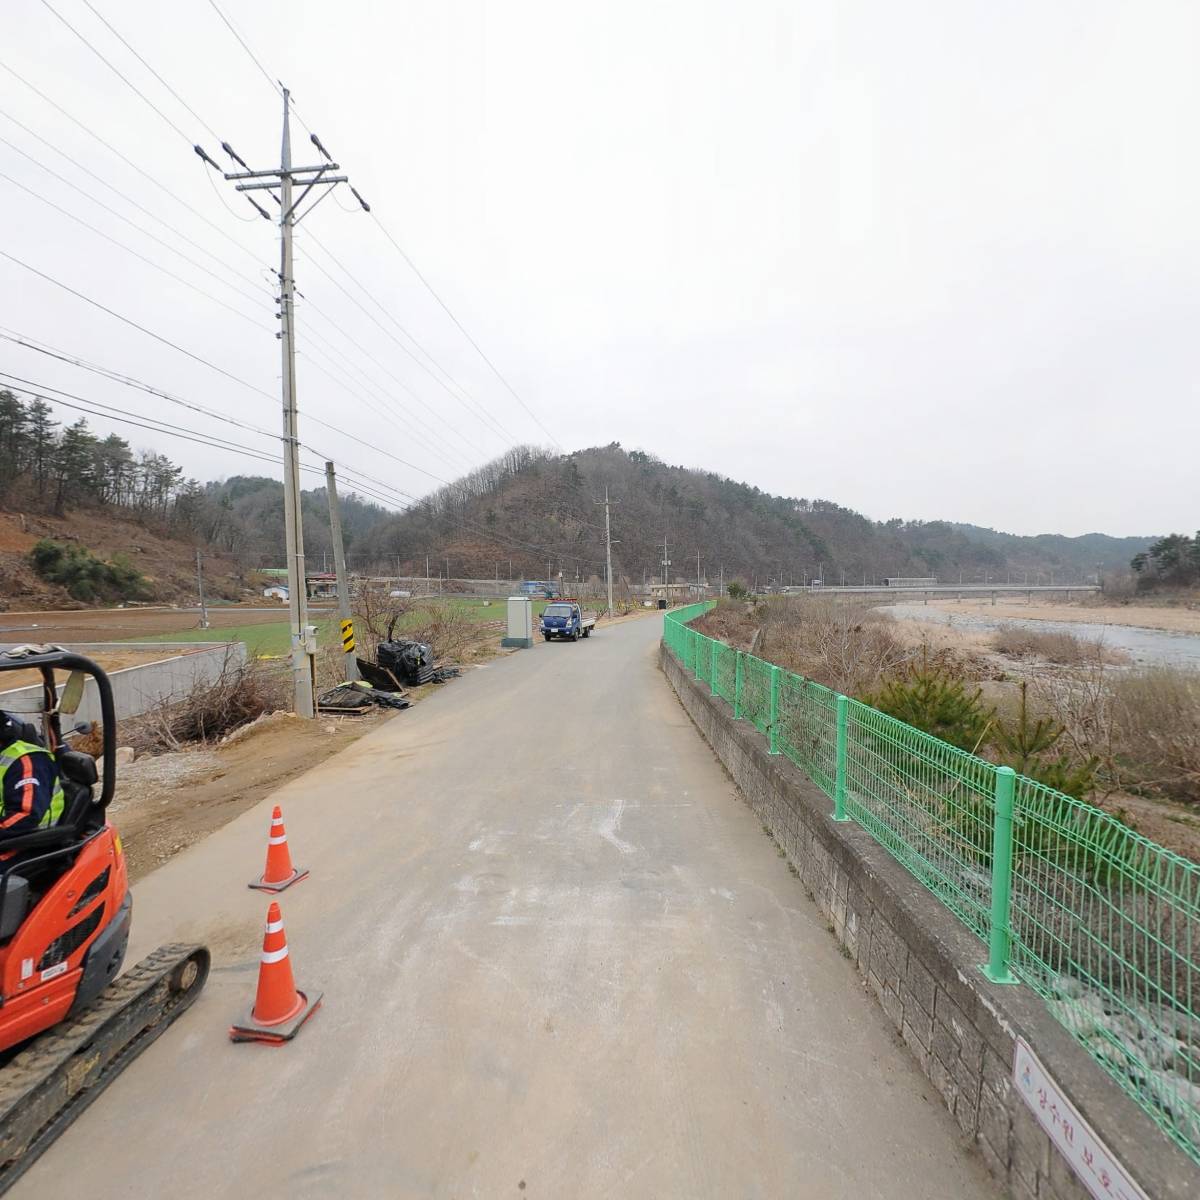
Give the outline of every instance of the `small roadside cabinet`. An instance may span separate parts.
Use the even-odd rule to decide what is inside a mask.
[[[506,634],[501,643],[503,647],[529,648],[533,645],[532,600],[528,596],[514,596],[507,599],[507,621]]]

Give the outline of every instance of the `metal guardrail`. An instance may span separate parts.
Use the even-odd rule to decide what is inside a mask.
[[[1200,866],[1150,841],[1099,809],[975,756],[842,694],[701,634],[688,624],[715,605],[709,600],[664,613],[664,642],[673,656],[767,738],[768,751],[787,756],[834,802],[834,819],[853,821],[865,829],[988,947],[983,973],[995,983],[1024,983],[1042,995],[1050,1012],[1178,1145],[1200,1163]]]

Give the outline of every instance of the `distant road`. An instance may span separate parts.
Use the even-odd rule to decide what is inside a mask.
[[[195,1007],[131,1065],[14,1189],[12,1196],[345,1198],[470,1197],[610,1198],[853,1197],[983,1200],[1000,1194],[825,928],[826,924],[684,713],[657,668],[658,617],[604,625],[586,642],[541,644],[467,673],[145,878],[135,889],[133,958],[162,942],[192,937],[213,947],[215,972]],[[267,899],[245,886],[261,869],[271,799],[282,801],[293,856],[312,876],[280,897],[295,973],[302,987],[324,989],[324,1005],[294,1043],[281,1049],[231,1045],[225,1031],[252,998]]]

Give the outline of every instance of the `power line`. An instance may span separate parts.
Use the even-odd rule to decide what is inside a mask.
[[[160,109],[99,50],[81,33],[46,0],[41,0],[42,4],[96,56],[157,114],[180,137],[191,147],[193,140]]]
[[[443,381],[439,379],[401,343],[397,341],[397,345],[449,394],[461,404],[469,401],[482,419],[490,423],[497,433],[513,442],[517,441],[514,435],[478,403],[465,387],[446,371],[428,351],[353,274],[349,269],[310,232],[307,238],[322,250],[329,258],[416,347],[425,357],[463,396],[457,396]],[[367,312],[359,302],[349,297],[362,311]],[[384,328],[385,333],[395,341],[395,337]],[[367,313],[378,326],[378,319]],[[319,270],[321,266],[314,262]],[[336,286],[342,286],[333,280]],[[342,287],[343,293],[349,296]]]
[[[195,112],[159,73],[154,68],[110,23],[88,0],[82,0],[85,5],[105,26],[171,94],[189,113],[196,120],[205,128],[214,139],[221,140],[215,132],[199,114]]]
[[[498,379],[555,446],[562,450],[563,448],[554,436],[547,428],[483,350],[436,291],[403,248],[383,225],[376,213],[370,212],[371,217],[384,235],[395,248],[424,286]]]
[[[251,450],[222,438],[188,427],[180,426],[87,398],[1,370],[0,378],[8,379],[30,394],[50,396],[56,404],[96,417],[148,430],[275,465],[279,461],[275,456]],[[324,451],[311,446],[300,447],[323,460],[335,461],[350,483],[375,499],[405,508],[419,502],[419,498],[338,459]],[[438,514],[453,525],[499,544],[531,550],[588,565],[598,565],[598,561],[499,534],[447,513]],[[134,384],[165,398],[171,397],[148,386]],[[321,475],[320,469],[301,466],[301,470]],[[282,439],[265,431],[254,430],[277,441]]]
[[[434,420],[438,422],[442,431],[451,433],[477,454],[486,455],[486,451],[472,442],[454,425],[445,423],[435,410],[402,380],[385,366],[355,338],[343,329],[311,301],[305,298],[304,303],[305,308],[315,312],[363,355],[367,358],[423,408],[429,411]]]
[[[86,43],[93,52],[105,62],[123,81],[127,83],[135,93],[154,109],[154,111],[160,115],[163,119],[168,121],[176,131],[181,133],[181,136],[185,136],[185,140],[188,140],[185,135],[182,135],[182,131],[180,131],[176,125],[172,122],[154,105],[152,101],[147,97],[120,72],[112,63],[107,60],[103,54],[102,54],[76,30],[58,14],[48,2],[48,0],[43,0],[43,4],[52,12],[70,28],[76,35],[78,37]],[[133,49],[126,40],[116,33],[115,29],[108,25],[108,21],[104,21],[105,25],[114,33],[131,52],[135,54],[143,64],[143,65],[147,66],[159,81],[170,91],[173,96],[187,107],[189,112],[191,112],[193,116],[197,116],[197,119],[200,119],[196,113],[187,105],[183,102],[181,97],[166,82],[160,74],[151,67],[148,62],[144,59],[135,51]],[[409,463],[405,460],[401,459],[397,456],[393,455],[388,452],[384,451],[383,453],[399,462],[403,465],[407,466],[411,469],[414,469],[422,473],[427,475],[431,478],[443,483],[447,486],[453,487],[454,485],[448,483],[448,481],[443,480],[439,477],[430,472],[426,471],[422,468],[415,466],[415,464]],[[447,388],[445,384],[430,372],[429,369],[414,356],[412,354],[402,343],[396,342],[404,350],[406,354],[413,358],[413,361],[417,363],[424,370],[429,373],[431,378],[447,391],[447,393],[455,398],[458,402],[462,403],[462,401],[452,392]],[[247,53],[250,53],[249,48],[244,41],[233,27],[232,25],[220,10],[214,3],[213,6],[214,9],[222,19],[229,28],[230,30],[247,51]],[[342,430],[337,427],[322,421],[318,418],[312,417],[310,413],[310,419],[315,421],[316,423],[324,425],[329,428],[333,430],[351,438],[351,440],[362,441],[356,438],[352,435],[347,434]],[[493,424],[498,428],[502,436],[507,436],[511,437],[511,434],[505,434],[505,433],[498,423],[482,410],[480,410],[481,416],[487,420],[491,420]],[[335,286],[337,286],[344,292],[345,290],[333,277],[328,275],[319,265],[314,263],[318,268],[323,273],[335,283]],[[379,448],[377,447],[370,446],[370,444],[365,442],[360,443],[372,449],[379,450]],[[284,91],[285,107],[288,107],[288,97],[286,91]],[[429,356],[427,351],[424,351],[424,347],[420,347],[425,355],[430,358],[430,361],[434,361],[431,356]],[[410,334],[407,333],[407,330],[403,330],[410,338],[415,344],[419,346],[415,339],[412,338]],[[344,331],[340,331],[348,340],[353,341]],[[287,285],[286,282],[281,280],[281,285],[286,289]],[[377,320],[372,316],[369,312],[367,315],[372,317],[376,324],[379,324]],[[351,275],[350,274],[345,267],[341,267],[343,271],[346,271],[347,275]],[[256,63],[259,67],[261,71],[262,69],[261,63],[257,63],[257,60],[255,59]],[[87,5],[95,14],[95,11],[89,3]],[[326,251],[326,253],[330,254],[330,258],[334,258],[330,251]],[[357,300],[354,301],[361,309],[362,307]],[[201,123],[206,125],[207,128],[207,123],[202,121],[201,118]],[[418,399],[414,393],[411,393],[414,395],[414,399]],[[373,356],[371,356],[373,361],[378,361],[373,359]],[[447,378],[452,378],[448,375],[447,373]],[[364,309],[362,310],[365,312],[368,310]],[[381,324],[380,326],[381,330],[383,327]],[[174,347],[178,349],[183,349],[178,347]],[[103,21],[103,17],[99,18]],[[353,275],[349,276],[353,279]],[[183,353],[191,353],[185,351]],[[251,57],[254,57],[251,52]],[[351,297],[352,301],[355,298]],[[360,351],[363,348],[359,347]],[[96,14],[98,17],[99,15],[97,12]],[[337,261],[335,258],[334,260],[336,263]],[[341,265],[339,262],[338,264],[340,267]],[[398,383],[402,381],[397,380]],[[345,293],[346,294],[349,296],[349,293]],[[143,330],[142,330],[146,332],[150,331]],[[212,135],[215,137],[215,133]],[[11,258],[13,256],[7,256]],[[19,261],[18,259],[13,261]],[[105,311],[111,311],[110,309]],[[390,333],[389,336],[393,336]],[[401,386],[405,386],[402,383]],[[25,264],[19,264],[22,265],[27,265]],[[150,335],[153,336],[158,336],[156,335]],[[264,70],[264,75],[266,74]],[[211,132],[211,127],[209,127]],[[331,180],[330,182],[335,182]],[[443,371],[444,375],[446,373]],[[84,1],[87,3],[87,0]],[[266,77],[269,79],[269,76]],[[311,211],[311,208],[308,210]],[[210,366],[213,364],[209,364]],[[387,332],[386,330],[383,331]],[[174,345],[173,343],[170,344]]]
[[[40,271],[0,248],[0,255],[24,269],[150,337],[231,380],[263,396],[269,400],[273,400],[270,394],[225,370],[208,360],[186,349],[74,289],[51,276]]]
[[[39,193],[0,171],[0,179],[3,179],[91,232],[116,246],[136,258],[231,312],[261,330],[265,329],[252,317],[194,284],[190,281],[148,258],[132,248],[102,231]],[[0,143],[12,146],[6,139],[0,138]]]
[[[403,248],[382,223],[379,218],[360,198],[360,203],[372,217],[380,230],[401,256],[426,289],[492,372],[541,430],[560,451],[563,447],[475,340]],[[279,92],[281,87],[271,76],[243,38],[213,0],[208,0],[211,6],[273,89]],[[308,128],[297,112],[297,119]]]
[[[138,390],[195,412],[274,440],[279,440],[279,434],[248,423],[230,415],[181,398],[170,393],[117,371],[89,361],[10,330],[0,329],[0,338],[48,357]]]
[[[141,416],[115,406],[106,405],[2,371],[0,377],[22,385],[21,389],[34,396],[49,395],[58,404],[98,417],[177,437],[223,451],[235,453],[275,464],[278,460],[273,456],[247,449],[236,444],[204,433]],[[69,400],[59,398],[66,396]]]
[[[43,101],[149,182],[158,188],[174,201],[206,224],[239,249],[257,260],[257,254],[239,242],[230,234],[125,155],[102,137],[16,71],[6,63],[0,61],[0,66]]]
[[[368,408],[377,416],[388,422],[404,421],[404,415],[382,407],[372,390],[359,384],[353,389],[333,371],[325,367],[313,353],[312,347],[310,346],[300,354],[301,361],[314,368],[341,389]],[[449,457],[445,451],[434,443],[419,430],[407,426],[405,431],[408,436],[418,440],[426,452],[437,456],[453,470],[461,469]],[[309,339],[315,339],[311,328],[308,333]]]
[[[159,82],[176,98],[180,103],[184,105],[192,115],[196,117],[196,119],[201,121],[201,123],[205,125],[205,127],[209,129],[210,133],[212,133],[212,135],[220,140],[218,136],[212,129],[211,126],[208,126],[207,122],[203,121],[203,118],[200,117],[198,113],[196,113],[194,109],[192,109],[190,105],[187,105],[187,104],[180,95],[167,81],[158,71],[154,69],[148,61],[126,40],[123,36],[118,33],[116,29],[109,24],[103,17],[102,15],[97,12],[94,8],[88,1],[89,0],[85,0],[85,3],[89,9],[95,13],[95,14],[110,30],[114,35],[118,37],[118,38],[127,49],[137,57],[139,61],[143,63],[143,65],[147,67]],[[335,283],[335,286],[338,286],[344,292],[345,292],[345,288],[341,288],[341,287],[340,283],[339,285],[336,280],[332,279],[332,276],[328,276],[328,272],[324,272],[323,268],[321,268],[319,264],[314,263],[315,267],[316,265],[319,271],[320,269],[324,275],[325,273],[327,277],[331,279],[331,281]],[[333,256],[331,251],[328,251],[322,244],[321,249],[327,254],[328,254],[333,261],[337,262],[336,258]],[[402,346],[400,348],[404,350],[407,355],[408,353],[411,358],[412,356],[410,351],[408,351],[406,347],[399,343],[396,343]],[[413,361],[415,362],[424,369],[426,370],[428,369],[424,367],[424,364],[420,363],[414,356]],[[443,386],[445,385],[441,385],[440,380],[437,380],[436,377],[435,377],[431,375],[431,378],[435,378],[435,382],[439,382],[439,385]],[[351,297],[348,297],[357,304],[359,303],[351,296]],[[417,394],[409,392],[414,396],[414,399],[417,399],[416,395]],[[371,316],[372,320],[376,319],[369,313],[366,315]],[[148,104],[149,103],[148,98],[147,98],[143,96],[142,98],[147,100]],[[411,339],[412,340],[414,341],[414,344],[418,344],[415,339]],[[189,261],[191,260],[186,260],[186,255],[181,257],[185,257],[185,261]],[[120,214],[113,213],[119,217],[120,217]],[[220,10],[217,10],[219,14],[223,16],[223,14],[220,14]],[[347,269],[344,267],[341,268],[345,271]],[[43,167],[43,169],[49,170],[49,168],[47,168]],[[31,159],[32,162],[33,160],[36,164],[36,160]],[[348,336],[343,332],[343,336]],[[240,314],[238,315],[243,315],[244,318],[245,316],[245,314]],[[56,177],[61,179],[60,175]],[[41,166],[43,164],[37,164],[37,165]],[[349,275],[349,271],[345,272]],[[381,330],[384,326],[380,326]],[[388,332],[385,328],[384,332]],[[407,334],[407,330],[403,331]],[[502,432],[502,436],[504,436],[503,431],[500,432]],[[112,211],[114,210],[109,209],[108,211]],[[342,264],[338,263],[339,267]],[[360,309],[363,306],[359,305]],[[106,235],[101,234],[101,236],[105,236]],[[349,296],[349,293],[344,293],[346,294]],[[232,31],[232,26],[230,26],[230,27]],[[53,174],[55,173],[51,172],[49,173]],[[63,182],[67,182],[64,179]],[[166,245],[166,243],[162,243],[162,244]],[[393,336],[390,334],[389,332],[389,336]],[[401,382],[398,379],[397,382]],[[138,94],[141,95],[140,91]],[[365,308],[363,311],[366,312]],[[342,332],[340,329],[339,330],[339,332]],[[154,237],[152,236],[154,235],[149,235],[150,236]],[[154,239],[157,240],[161,240],[159,239]],[[246,319],[251,319],[249,318],[245,318]],[[102,207],[106,207],[104,206],[102,205]],[[124,219],[126,218],[122,218],[120,219]],[[98,232],[100,231],[96,231],[94,232]],[[117,243],[118,245],[121,243]],[[363,290],[365,291],[365,287]],[[253,299],[253,297],[249,298]],[[407,335],[409,336],[411,337],[411,335]],[[403,384],[400,386],[404,386]],[[378,324],[377,320],[376,323]],[[45,2],[45,0],[42,1]],[[98,200],[97,203],[99,203]],[[353,278],[352,275],[351,278]],[[334,327],[337,328],[337,326]],[[393,340],[395,340],[394,337]]]
[[[278,93],[282,94],[282,90],[278,82],[273,79],[234,26],[213,0],[209,0],[210,5],[262,74],[272,88]]]
[[[37,141],[70,163],[80,171],[142,213],[160,224],[176,237],[222,265],[232,274],[254,286],[261,286],[261,281],[243,273],[162,218],[116,187],[3,109],[0,109],[0,114]],[[22,150],[10,143],[6,143],[47,172],[101,207],[106,206]],[[105,208],[121,219],[133,224],[114,210]],[[174,252],[178,253],[169,243],[159,242]],[[141,232],[147,232],[135,225]]]
[[[392,334],[340,283],[315,260],[310,258],[309,263],[328,279],[380,328],[411,359],[452,398],[465,407],[462,400],[441,381]],[[485,426],[490,433],[496,433],[502,438],[514,439],[493,421],[491,427]],[[491,420],[484,412],[484,418]]]

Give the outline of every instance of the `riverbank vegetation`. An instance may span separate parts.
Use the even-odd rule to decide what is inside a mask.
[[[874,706],[959,747],[1015,769],[1063,792],[1098,804],[1156,840],[1191,857],[1200,859],[1200,672],[1184,667],[1131,665],[1123,654],[1072,633],[1003,627],[991,636],[897,620],[859,600],[806,595],[755,602],[724,601],[695,624],[701,631]]]

